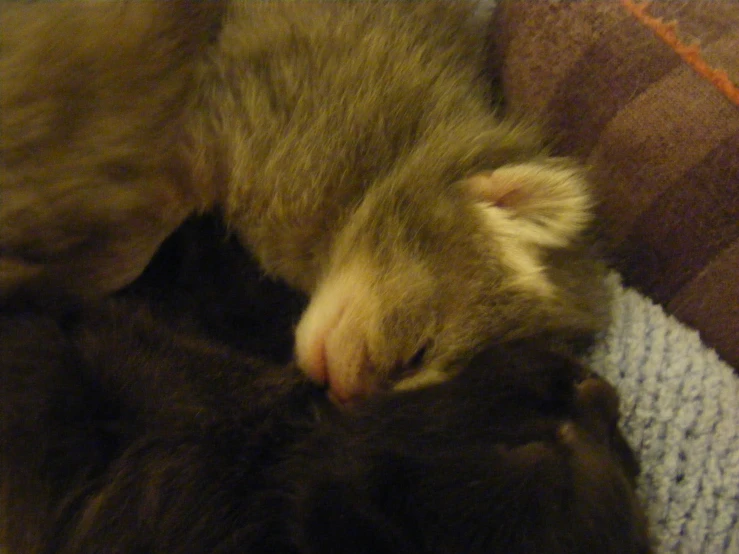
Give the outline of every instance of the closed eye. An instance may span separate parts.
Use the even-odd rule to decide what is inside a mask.
[[[405,361],[399,360],[391,372],[392,381],[397,381],[411,377],[417,374],[425,361],[426,355],[429,349],[430,343],[427,342],[415,351],[411,357]]]
[[[408,361],[406,365],[412,369],[416,369],[420,367],[424,361],[428,350],[429,345],[428,341],[418,349]]]

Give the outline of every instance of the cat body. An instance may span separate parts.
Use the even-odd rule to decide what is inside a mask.
[[[102,2],[79,0],[52,2],[0,1],[0,248],[0,300],[21,296],[42,299],[97,297],[122,288],[139,275],[163,241],[195,210],[212,203],[212,195],[203,187],[193,187],[178,152],[184,133],[183,114],[194,80],[193,60],[218,30],[223,4],[218,2]]]
[[[492,337],[502,341],[543,335],[559,342],[586,339],[605,324],[607,309],[600,268],[589,256],[586,232],[591,201],[581,169],[564,160],[549,158],[542,142],[529,127],[497,118],[482,71],[484,38],[473,17],[474,5],[458,2],[353,3],[251,2],[197,3],[178,0],[165,9],[119,2],[100,8],[119,34],[136,21],[131,45],[145,44],[156,54],[138,68],[141,49],[131,48],[130,59],[78,54],[80,38],[59,39],[69,65],[112,76],[110,81],[89,81],[89,96],[106,99],[108,88],[140,83],[142,104],[122,102],[130,111],[114,130],[78,125],[71,136],[96,145],[113,135],[125,149],[100,148],[92,158],[93,175],[78,171],[74,158],[63,165],[82,182],[62,187],[48,174],[30,178],[14,156],[42,143],[48,147],[27,163],[57,171],[57,150],[73,158],[80,144],[60,141],[50,132],[11,145],[2,137],[3,162],[13,175],[1,192],[11,200],[0,214],[2,287],[37,292],[57,289],[89,296],[118,289],[141,272],[158,245],[191,212],[220,209],[230,229],[257,258],[264,271],[308,295],[309,303],[296,329],[295,349],[299,367],[343,402],[392,386],[410,388],[447,379]],[[19,92],[4,99],[3,111],[22,121],[23,90],[39,86],[20,79]],[[116,102],[102,102],[90,122],[120,108]],[[52,106],[38,118],[52,118],[61,108]],[[180,20],[201,22],[201,27],[174,25]],[[152,133],[141,131],[156,113]],[[100,186],[100,171],[113,185]],[[80,189],[84,203],[67,191]]]
[[[326,383],[339,398],[349,398],[407,378],[407,386],[442,379],[491,335],[506,340],[552,330],[569,336],[586,335],[603,322],[596,282],[599,273],[589,266],[590,290],[577,277],[555,281],[545,269],[551,249],[576,253],[589,217],[588,189],[580,170],[561,160],[550,160],[532,130],[499,119],[491,108],[490,94],[481,73],[481,35],[471,22],[470,5],[419,2],[407,4],[243,3],[233,6],[205,74],[193,127],[202,133],[193,141],[209,154],[193,154],[192,159],[211,160],[221,168],[203,172],[224,176],[226,220],[268,272],[310,295],[311,301],[296,331],[297,362],[318,381]]]
[[[348,412],[336,408],[296,367],[271,364],[199,336],[176,331],[151,315],[145,304],[122,299],[56,319],[30,313],[0,315],[0,408],[4,435],[0,447],[0,542],[9,554],[102,552],[231,553],[448,553],[649,554],[644,517],[633,490],[637,464],[617,430],[618,398],[611,387],[566,357],[528,343],[494,348],[479,355],[450,381],[417,390],[379,394]]]

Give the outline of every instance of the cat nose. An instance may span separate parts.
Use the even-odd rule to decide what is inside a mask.
[[[345,344],[333,344],[337,341],[331,341],[330,332],[326,334],[318,334],[310,341],[304,341],[298,351],[298,365],[312,381],[327,387],[331,398],[336,404],[345,406],[369,394],[369,388],[360,374],[367,364],[364,350],[352,352],[353,356],[347,356],[345,349]],[[361,360],[353,359],[358,356]]]
[[[306,346],[298,347],[297,356],[298,365],[311,380],[319,384],[327,384],[329,376],[327,358],[325,337],[319,337],[312,341]]]
[[[342,408],[350,408],[356,401],[356,397],[349,395],[342,391],[338,391],[329,387],[327,391],[327,395],[330,401],[336,405]]]
[[[333,383],[329,380],[327,393],[330,400],[335,404],[343,408],[350,408],[355,405],[370,397],[373,391],[372,387],[360,382],[355,382],[348,388],[340,381]]]
[[[336,327],[340,322],[348,303],[348,298],[329,296],[328,298],[322,297],[311,302],[299,322],[295,332],[295,353],[298,365],[313,381],[322,384],[326,384],[329,377],[329,357],[328,344],[331,335],[335,333]]]

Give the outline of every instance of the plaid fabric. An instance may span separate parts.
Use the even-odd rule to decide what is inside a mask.
[[[554,1],[523,2],[512,0],[499,3],[493,18],[493,71],[504,87],[510,110],[540,116],[555,137],[557,153],[577,156],[592,166],[600,197],[600,219],[614,266],[623,273],[625,281],[664,306],[667,311],[700,331],[703,340],[736,368],[739,364],[739,139],[739,3],[702,0],[637,3],[631,0],[567,2]]]

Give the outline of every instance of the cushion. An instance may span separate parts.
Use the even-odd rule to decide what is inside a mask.
[[[533,114],[557,138],[553,149],[559,154],[576,156],[592,166],[600,202],[598,208],[602,231],[613,265],[623,274],[625,282],[657,301],[670,313],[700,331],[703,340],[737,368],[739,363],[739,117],[739,3],[703,0],[638,3],[628,0],[569,2],[554,1],[522,2],[512,0],[499,3],[493,16],[491,68],[503,87],[510,112]]]

